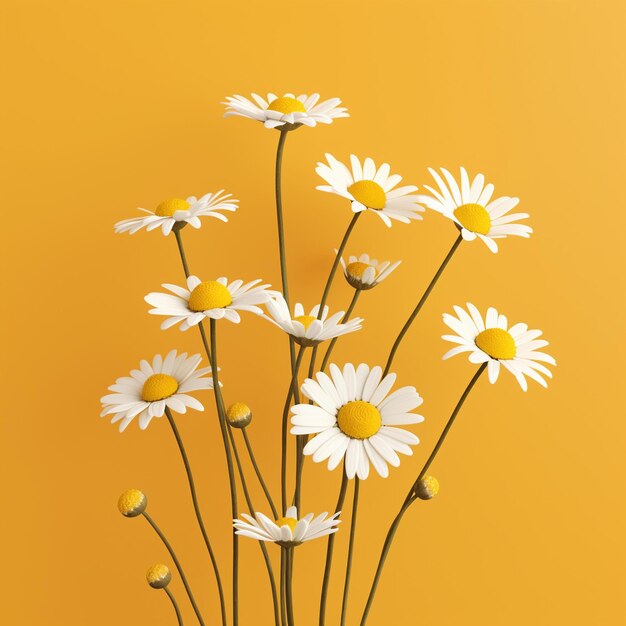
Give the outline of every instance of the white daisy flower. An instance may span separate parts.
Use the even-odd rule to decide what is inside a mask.
[[[132,234],[145,227],[148,232],[160,227],[164,236],[169,234],[177,223],[183,226],[188,224],[197,229],[201,226],[200,217],[210,216],[225,222],[229,220],[219,211],[235,212],[238,207],[238,200],[220,190],[213,194],[209,193],[198,199],[192,195],[185,200],[178,198],[170,199],[160,203],[154,211],[140,208],[148,216],[126,219],[116,223],[114,228],[116,233],[128,232]]]
[[[187,353],[177,354],[177,350],[171,350],[163,360],[162,355],[156,355],[150,364],[146,359],[141,361],[138,369],[132,370],[129,377],[118,378],[114,384],[108,388],[113,393],[100,398],[104,408],[100,416],[113,415],[111,423],[120,422],[118,431],[122,432],[134,418],[138,417],[140,429],[146,429],[153,417],[161,417],[167,408],[183,415],[188,407],[201,411],[205,409],[198,400],[187,394],[193,391],[213,388],[210,367],[196,370],[202,358],[197,354],[187,358]]]
[[[397,261],[393,263],[388,261],[380,262],[375,259],[371,259],[368,254],[364,253],[358,257],[354,256],[349,256],[347,265],[342,256],[340,260],[345,277],[349,284],[356,289],[365,290],[371,289],[377,285],[390,275],[399,265],[402,261]],[[335,249],[335,253],[339,252]]]
[[[256,305],[268,302],[277,292],[267,289],[270,285],[259,285],[261,278],[244,284],[243,280],[235,280],[229,284],[225,277],[203,282],[197,276],[188,276],[187,281],[187,289],[171,284],[162,284],[171,294],[151,292],[143,299],[156,308],[150,309],[149,314],[169,316],[160,326],[164,330],[180,323],[180,330],[184,331],[196,325],[206,318],[217,319],[224,318],[235,323],[240,323],[239,311],[248,311],[259,315],[264,312]]]
[[[288,508],[284,517],[274,521],[263,514],[257,512],[254,517],[246,514],[241,514],[243,520],[235,519],[233,524],[237,534],[261,541],[273,542],[283,547],[295,547],[307,541],[337,532],[337,526],[341,521],[337,519],[339,512],[327,518],[327,512],[323,513],[314,518],[312,513],[302,518],[298,519],[296,506]]]
[[[351,200],[353,212],[359,212],[368,209],[374,211],[390,228],[392,219],[408,224],[412,220],[423,219],[419,213],[425,210],[418,204],[419,196],[412,193],[419,189],[415,186],[405,186],[394,189],[401,181],[402,177],[396,174],[390,175],[390,166],[386,162],[377,169],[372,158],[366,158],[363,165],[355,155],[350,156],[352,170],[329,154],[325,154],[329,165],[319,162],[315,172],[329,184],[317,186],[318,190],[336,194]]]
[[[487,363],[489,379],[492,384],[497,381],[501,364],[515,376],[523,390],[527,390],[526,376],[535,380],[547,388],[547,384],[542,375],[552,378],[552,373],[542,363],[557,365],[554,358],[538,350],[548,345],[547,341],[538,339],[543,333],[539,330],[529,330],[525,323],[517,323],[509,328],[507,318],[492,307],[488,309],[484,320],[477,308],[472,303],[467,303],[467,311],[460,307],[453,306],[457,317],[449,314],[443,314],[443,322],[454,331],[456,335],[443,335],[443,339],[459,345],[445,353],[443,360],[464,352],[469,352],[469,361],[476,364]]]
[[[298,96],[288,93],[280,97],[270,93],[266,99],[256,94],[252,94],[252,100],[238,95],[226,98],[227,102],[221,103],[227,106],[225,117],[236,115],[263,122],[266,128],[286,128],[291,130],[303,125],[314,127],[318,123],[330,124],[334,119],[348,117],[347,108],[337,106],[342,103],[338,97],[319,103],[320,95],[316,93],[309,96],[304,94]]]
[[[456,223],[464,239],[470,241],[480,238],[493,253],[498,251],[496,239],[512,236],[518,236],[528,238],[533,231],[530,226],[513,222],[530,217],[525,213],[508,214],[519,202],[519,198],[509,197],[501,197],[491,200],[494,189],[493,184],[484,184],[485,180],[483,174],[478,174],[471,183],[465,168],[460,167],[461,186],[459,186],[450,172],[443,168],[440,169],[448,184],[443,179],[434,169],[429,168],[429,172],[434,177],[439,189],[424,185],[434,196],[420,195],[419,200],[428,207],[439,212]]]
[[[301,303],[296,303],[294,307],[294,314],[292,318],[288,305],[280,293],[274,299],[270,300],[265,304],[270,315],[262,315],[267,319],[286,332],[301,346],[313,346],[330,339],[358,330],[362,327],[363,318],[354,318],[344,323],[339,322],[345,315],[345,311],[340,311],[328,317],[329,309],[326,305],[319,320],[319,303],[307,315]]]
[[[418,437],[411,432],[395,427],[423,422],[424,417],[410,412],[424,402],[413,386],[403,387],[388,395],[396,379],[396,374],[390,373],[381,380],[382,368],[360,364],[356,369],[348,362],[341,371],[334,363],[330,365],[330,377],[321,371],[316,374],[317,380],[306,379],[301,388],[303,394],[316,404],[299,404],[292,407],[291,433],[295,435],[317,434],[304,448],[304,455],[311,455],[315,463],[328,459],[328,469],[333,470],[345,456],[345,473],[350,480],[356,475],[361,479],[368,478],[370,462],[382,478],[388,476],[388,463],[397,468],[400,462],[397,452],[407,455],[413,455],[410,446],[420,443]]]

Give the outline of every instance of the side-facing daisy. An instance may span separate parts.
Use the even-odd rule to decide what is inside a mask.
[[[403,178],[396,174],[390,175],[390,165],[384,162],[378,169],[371,158],[366,158],[362,165],[356,156],[350,155],[351,169],[331,155],[326,153],[328,164],[319,162],[315,172],[329,184],[317,186],[318,190],[336,194],[351,200],[353,212],[360,212],[368,209],[374,211],[390,228],[392,219],[408,224],[412,220],[423,219],[419,213],[425,210],[418,204],[419,196],[412,193],[419,189],[415,186],[406,186],[395,188]]]
[[[358,330],[362,327],[363,319],[356,317],[344,323],[339,322],[345,315],[345,311],[340,311],[328,317],[329,310],[328,305],[324,307],[323,313],[318,320],[319,304],[313,307],[309,314],[305,314],[302,304],[296,303],[294,307],[294,314],[292,318],[287,304],[282,295],[278,294],[275,299],[269,300],[266,305],[269,315],[264,315],[264,317],[286,332],[301,346],[313,346],[330,339]]]
[[[316,517],[311,513],[302,518],[298,518],[296,506],[288,508],[284,517],[274,521],[262,513],[255,513],[255,517],[245,514],[241,514],[243,520],[235,519],[233,524],[237,534],[261,541],[273,542],[283,547],[295,547],[307,541],[337,532],[337,526],[340,522],[338,518],[340,511],[329,518],[325,512]]]
[[[264,312],[257,305],[267,303],[277,293],[269,289],[267,284],[259,285],[261,278],[244,284],[241,279],[229,283],[225,277],[203,282],[197,276],[188,276],[186,289],[172,284],[161,285],[172,293],[168,294],[157,292],[150,293],[143,299],[154,307],[148,313],[169,317],[160,325],[163,330],[180,323],[180,330],[184,331],[197,324],[206,318],[217,319],[224,318],[235,323],[240,323],[239,311],[248,311],[259,315]]]
[[[190,196],[186,200],[175,198],[161,202],[154,211],[140,208],[147,216],[126,219],[116,223],[114,228],[116,233],[128,232],[132,234],[145,227],[148,232],[160,227],[164,235],[169,235],[176,224],[184,225],[188,224],[197,229],[201,226],[200,217],[208,216],[216,218],[224,222],[228,222],[228,218],[219,211],[234,212],[238,207],[238,200],[220,190],[213,194],[209,193],[198,199],[194,196]]]
[[[345,278],[350,285],[356,289],[365,290],[371,289],[377,285],[390,275],[399,265],[402,261],[397,261],[393,263],[388,261],[380,262],[375,259],[371,259],[368,254],[364,253],[358,257],[354,256],[349,256],[347,265],[342,256],[340,259]]]
[[[112,415],[111,423],[120,422],[118,431],[122,432],[134,418],[138,417],[140,429],[146,429],[153,417],[161,417],[167,408],[179,413],[185,413],[188,406],[201,412],[205,409],[198,400],[187,394],[193,391],[213,388],[210,368],[196,369],[202,360],[198,354],[189,357],[184,353],[177,355],[177,350],[171,350],[164,359],[161,355],[156,355],[150,364],[146,359],[141,361],[138,369],[132,370],[129,377],[118,378],[114,384],[108,388],[112,393],[101,398],[103,409],[101,416]]]
[[[263,122],[266,128],[294,129],[302,125],[313,127],[318,123],[330,124],[334,119],[348,117],[347,109],[339,106],[342,101],[338,98],[333,98],[319,103],[320,95],[316,93],[309,96],[305,94],[296,96],[290,93],[280,96],[271,93],[267,95],[267,99],[253,93],[250,99],[237,95],[226,98],[227,102],[221,103],[227,106],[225,117],[232,116],[240,116]]]
[[[453,306],[457,317],[450,314],[443,314],[443,322],[457,334],[443,335],[443,339],[459,345],[446,353],[442,359],[447,359],[460,353],[469,352],[469,361],[476,364],[487,363],[489,380],[493,384],[498,378],[501,364],[515,376],[523,390],[527,390],[526,375],[547,388],[547,384],[542,375],[552,378],[552,373],[543,363],[557,365],[554,358],[538,350],[548,345],[547,341],[538,339],[543,333],[539,330],[530,330],[525,323],[517,323],[509,328],[507,318],[492,307],[488,309],[484,320],[477,308],[472,303],[467,303],[467,311],[458,306]]]
[[[341,371],[334,363],[330,365],[330,377],[321,371],[316,374],[317,380],[306,379],[301,388],[303,394],[316,404],[298,404],[292,407],[291,433],[295,435],[317,434],[304,448],[304,455],[311,455],[315,463],[328,459],[328,469],[333,470],[345,456],[345,469],[347,477],[351,479],[356,475],[361,479],[368,478],[370,462],[382,477],[388,477],[388,463],[397,468],[400,462],[397,452],[407,455],[413,455],[410,446],[420,443],[418,437],[411,432],[395,427],[423,422],[424,417],[410,412],[424,402],[413,386],[403,387],[388,395],[397,377],[393,372],[382,378],[382,369],[361,364],[356,369],[348,362]]]
[[[525,224],[513,223],[530,216],[525,213],[508,214],[519,202],[519,198],[502,196],[491,201],[494,190],[494,184],[485,184],[485,177],[480,173],[470,182],[465,168],[461,167],[460,172],[461,183],[460,187],[450,172],[442,167],[441,171],[447,182],[431,167],[429,171],[437,183],[439,190],[423,185],[435,196],[420,195],[419,201],[428,207],[439,212],[456,223],[464,239],[469,241],[480,238],[493,253],[498,251],[497,239],[509,236],[518,236],[528,238],[532,232],[532,228]]]

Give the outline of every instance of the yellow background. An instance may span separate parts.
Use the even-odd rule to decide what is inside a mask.
[[[463,245],[415,324],[395,363],[402,384],[414,384],[424,397],[425,423],[414,428],[423,442],[386,481],[374,476],[364,484],[349,624],[357,623],[387,525],[474,369],[461,357],[442,363],[441,313],[469,300],[544,330],[559,364],[548,391],[533,383],[526,395],[506,373],[495,387],[482,380],[466,405],[434,469],[442,484],[439,498],[413,508],[400,529],[370,622],[374,625],[615,625],[624,623],[624,345],[623,292],[625,107],[623,5],[618,2],[317,1],[294,3],[119,1],[7,2],[2,10],[2,137],[3,253],[1,490],[3,495],[0,623],[55,626],[169,625],[175,622],[165,596],[144,584],[144,572],[153,561],[169,560],[143,520],[124,520],[116,510],[117,495],[132,485],[146,490],[152,511],[178,550],[207,615],[213,615],[216,597],[206,556],[194,521],[180,460],[166,422],[157,420],[143,433],[134,424],[122,435],[99,416],[99,398],[113,380],[159,350],[200,350],[197,332],[161,331],[141,298],[164,282],[182,282],[174,239],[156,232],[114,236],[112,224],[166,198],[226,189],[238,195],[242,206],[227,225],[205,219],[201,231],[184,230],[192,270],[202,276],[261,277],[279,285],[273,199],[273,159],[278,134],[246,119],[222,119],[224,95],[292,91],[341,97],[353,117],[289,135],[285,157],[285,202],[292,297],[314,304],[351,213],[345,201],[315,191],[314,165],[328,151],[345,160],[350,152],[388,162],[411,184],[429,183],[428,165],[484,172],[500,194],[519,196],[536,234],[529,240],[507,239],[496,256],[479,243]],[[404,261],[384,285],[364,295],[357,311],[367,319],[363,330],[338,344],[336,359],[382,363],[396,333],[456,236],[452,225],[431,211],[422,222],[386,228],[372,213],[363,218],[347,251]],[[270,482],[277,488],[279,414],[286,389],[287,363],[284,337],[264,320],[247,315],[240,326],[220,323],[225,401],[245,400],[256,412],[250,433]],[[178,419],[196,470],[208,524],[222,562],[228,558],[228,507],[222,456],[210,397],[205,394],[206,413],[191,412]],[[271,623],[269,595],[256,545],[243,541],[242,626]],[[296,562],[298,625],[315,625],[324,542],[300,548]],[[340,474],[306,462],[304,509],[318,511],[333,508]],[[336,625],[347,532],[345,527],[338,542],[329,626]],[[347,306],[351,291],[340,277],[330,300],[334,308]],[[194,623],[177,580],[173,585],[189,623]]]

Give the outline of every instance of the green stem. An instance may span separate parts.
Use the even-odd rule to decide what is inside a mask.
[[[424,293],[403,327],[396,339],[391,349],[383,375],[383,377],[387,375],[393,361],[398,348],[404,337],[423,306],[441,275],[463,239],[460,233]]]
[[[433,450],[428,458],[419,474],[417,479],[410,489],[400,510],[393,522],[387,534],[383,548],[361,621],[359,626],[365,626],[368,617],[371,609],[386,560],[398,527],[405,513],[417,497],[414,493],[418,482],[423,478],[437,455],[459,412],[470,392],[484,371],[488,364],[483,362],[470,381],[460,398],[445,426]]]
[[[346,312],[344,316],[341,321],[341,323],[345,323],[350,317],[354,309],[362,289],[355,289],[354,295]],[[334,337],[331,341],[323,359],[320,371],[324,371],[328,363],[330,356],[335,345],[339,337]]]
[[[266,497],[275,519],[280,517],[274,504],[269,490],[264,480],[258,465],[247,433],[247,429],[243,427],[242,432],[245,444],[252,464],[260,484]]]
[[[293,587],[292,583],[293,575],[293,548],[282,548],[285,552],[285,592],[286,602],[287,622],[288,626],[295,626],[293,603]]]
[[[204,622],[189,585],[181,564],[176,555],[171,545],[165,536],[149,514],[145,510],[142,514],[147,521],[161,540],[170,555],[175,565],[194,611],[201,626],[205,626]]]
[[[319,621],[319,626],[324,626],[327,602],[328,587],[329,585],[335,539],[335,533],[329,535],[328,540],[325,564],[323,579],[320,602]],[[335,509],[335,513],[342,509],[345,498],[348,482],[344,466],[342,468],[342,480],[339,495]]]
[[[280,133],[276,156],[275,179],[275,185],[276,207],[278,233],[280,262],[283,296],[289,306],[289,297],[286,256],[283,213],[282,202],[282,160],[286,138],[289,131],[282,129]]]
[[[197,495],[190,463],[184,447],[183,442],[171,412],[169,408],[165,408],[165,412],[178,446],[183,462],[187,476],[194,510],[206,547],[208,551],[216,579],[220,603],[222,623],[225,626],[227,621],[224,594],[221,578],[216,558],[203,521]]]
[[[232,430],[229,425],[227,428],[241,483],[245,499],[251,515],[255,515],[255,509],[251,500],[243,469]],[[263,542],[258,542],[263,555],[270,583],[274,610],[275,626],[280,626],[279,615],[279,609],[276,585],[272,566],[267,549]]]
[[[226,418],[221,390],[219,383],[217,349],[217,343],[216,320],[210,319],[210,352],[212,359],[211,365],[216,405],[227,463],[231,498],[231,511],[233,519],[237,518],[238,513],[236,484],[231,450],[228,439]],[[239,548],[238,537],[233,529],[232,549],[233,559],[232,583],[233,587],[233,626],[238,626],[239,600]]]
[[[182,228],[178,228],[176,224],[173,229],[178,246],[179,251],[185,274],[186,277],[188,278],[190,274],[183,245],[181,232]],[[182,222],[183,226],[186,222]]]
[[[341,619],[340,626],[345,626],[347,611],[348,598],[352,565],[353,559],[356,528],[360,481],[358,477],[355,477],[354,488],[352,512],[347,561],[342,604]]]
[[[182,616],[177,603],[173,594],[167,587],[164,587],[164,590],[170,600],[175,612],[178,623],[179,626],[183,626],[183,621]]]

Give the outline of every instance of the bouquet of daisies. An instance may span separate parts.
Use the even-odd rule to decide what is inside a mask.
[[[463,242],[481,240],[493,254],[498,251],[498,241],[512,235],[528,238],[533,230],[521,221],[529,217],[526,213],[511,213],[520,200],[506,196],[494,197],[494,186],[479,173],[472,180],[462,167],[457,178],[447,170],[429,170],[434,181],[420,195],[415,185],[400,185],[402,178],[386,162],[379,166],[370,158],[361,160],[352,154],[347,164],[328,154],[315,170],[323,182],[317,189],[346,198],[353,213],[337,250],[319,301],[309,308],[290,300],[285,248],[281,169],[285,141],[292,131],[348,117],[338,98],[320,102],[319,95],[268,94],[267,99],[253,93],[250,99],[240,96],[227,97],[225,115],[246,117],[278,131],[275,179],[281,291],[273,290],[259,278],[252,281],[192,273],[185,254],[182,232],[187,225],[199,230],[211,217],[227,223],[227,214],[238,209],[238,200],[225,191],[163,201],[154,210],[140,209],[145,214],[116,223],[116,233],[160,230],[165,237],[173,234],[180,254],[185,280],[144,296],[152,314],[162,318],[161,328],[197,329],[202,355],[172,352],[139,361],[138,367],[115,381],[101,401],[105,415],[123,431],[134,421],[145,430],[153,419],[165,416],[177,444],[187,476],[195,516],[212,564],[220,613],[204,617],[173,546],[148,511],[146,494],[135,488],[122,493],[117,506],[125,517],[143,516],[164,545],[199,624],[239,625],[239,537],[258,542],[272,596],[273,614],[258,619],[279,626],[295,626],[299,616],[293,600],[294,549],[317,538],[325,549],[325,569],[320,585],[318,624],[346,624],[360,485],[373,470],[384,478],[400,463],[400,455],[410,455],[420,439],[408,428],[425,420],[416,411],[424,401],[414,386],[398,386],[392,364],[412,325],[443,272]],[[395,221],[406,225],[421,218],[427,207],[453,222],[457,236],[433,278],[399,332],[384,366],[330,362],[333,349],[340,336],[360,331],[363,320],[354,315],[360,296],[389,278],[400,262],[380,262],[366,254],[346,256],[351,234],[368,212],[375,215],[389,228]],[[555,360],[540,350],[547,345],[539,330],[532,330],[524,323],[512,323],[492,306],[483,313],[470,303],[442,316],[449,331],[442,338],[454,346],[443,355],[444,359],[466,352],[475,370],[426,461],[417,473],[389,528],[366,603],[359,613],[361,626],[367,623],[388,554],[404,514],[418,500],[430,500],[440,487],[430,469],[467,396],[485,371],[491,384],[496,383],[502,367],[515,377],[524,391],[529,377],[545,387]],[[291,374],[282,411],[281,436],[275,445],[280,459],[280,493],[267,487],[248,432],[252,419],[251,409],[242,402],[226,403],[220,379],[218,329],[227,322],[238,324],[245,315],[260,315],[287,336]],[[197,396],[208,390],[219,429],[230,487],[232,527],[232,562],[226,566],[233,579],[226,582],[206,528],[188,454],[176,423],[176,415],[205,408]],[[329,512],[301,514],[302,473],[307,457],[340,475],[337,499],[328,503]],[[327,602],[336,533],[342,520],[349,523],[349,538],[340,615],[328,617]],[[167,593],[179,624],[184,623],[178,602],[169,585],[173,576],[169,566],[158,562],[147,571],[148,584]],[[339,268],[354,292],[346,311],[332,311],[326,304]],[[259,510],[253,505],[249,486],[254,480],[265,501]],[[241,460],[246,455],[254,471],[247,477]],[[342,512],[349,490],[353,498],[346,514]],[[295,462],[288,462],[290,448],[295,448]],[[309,626],[313,620],[301,618]]]

